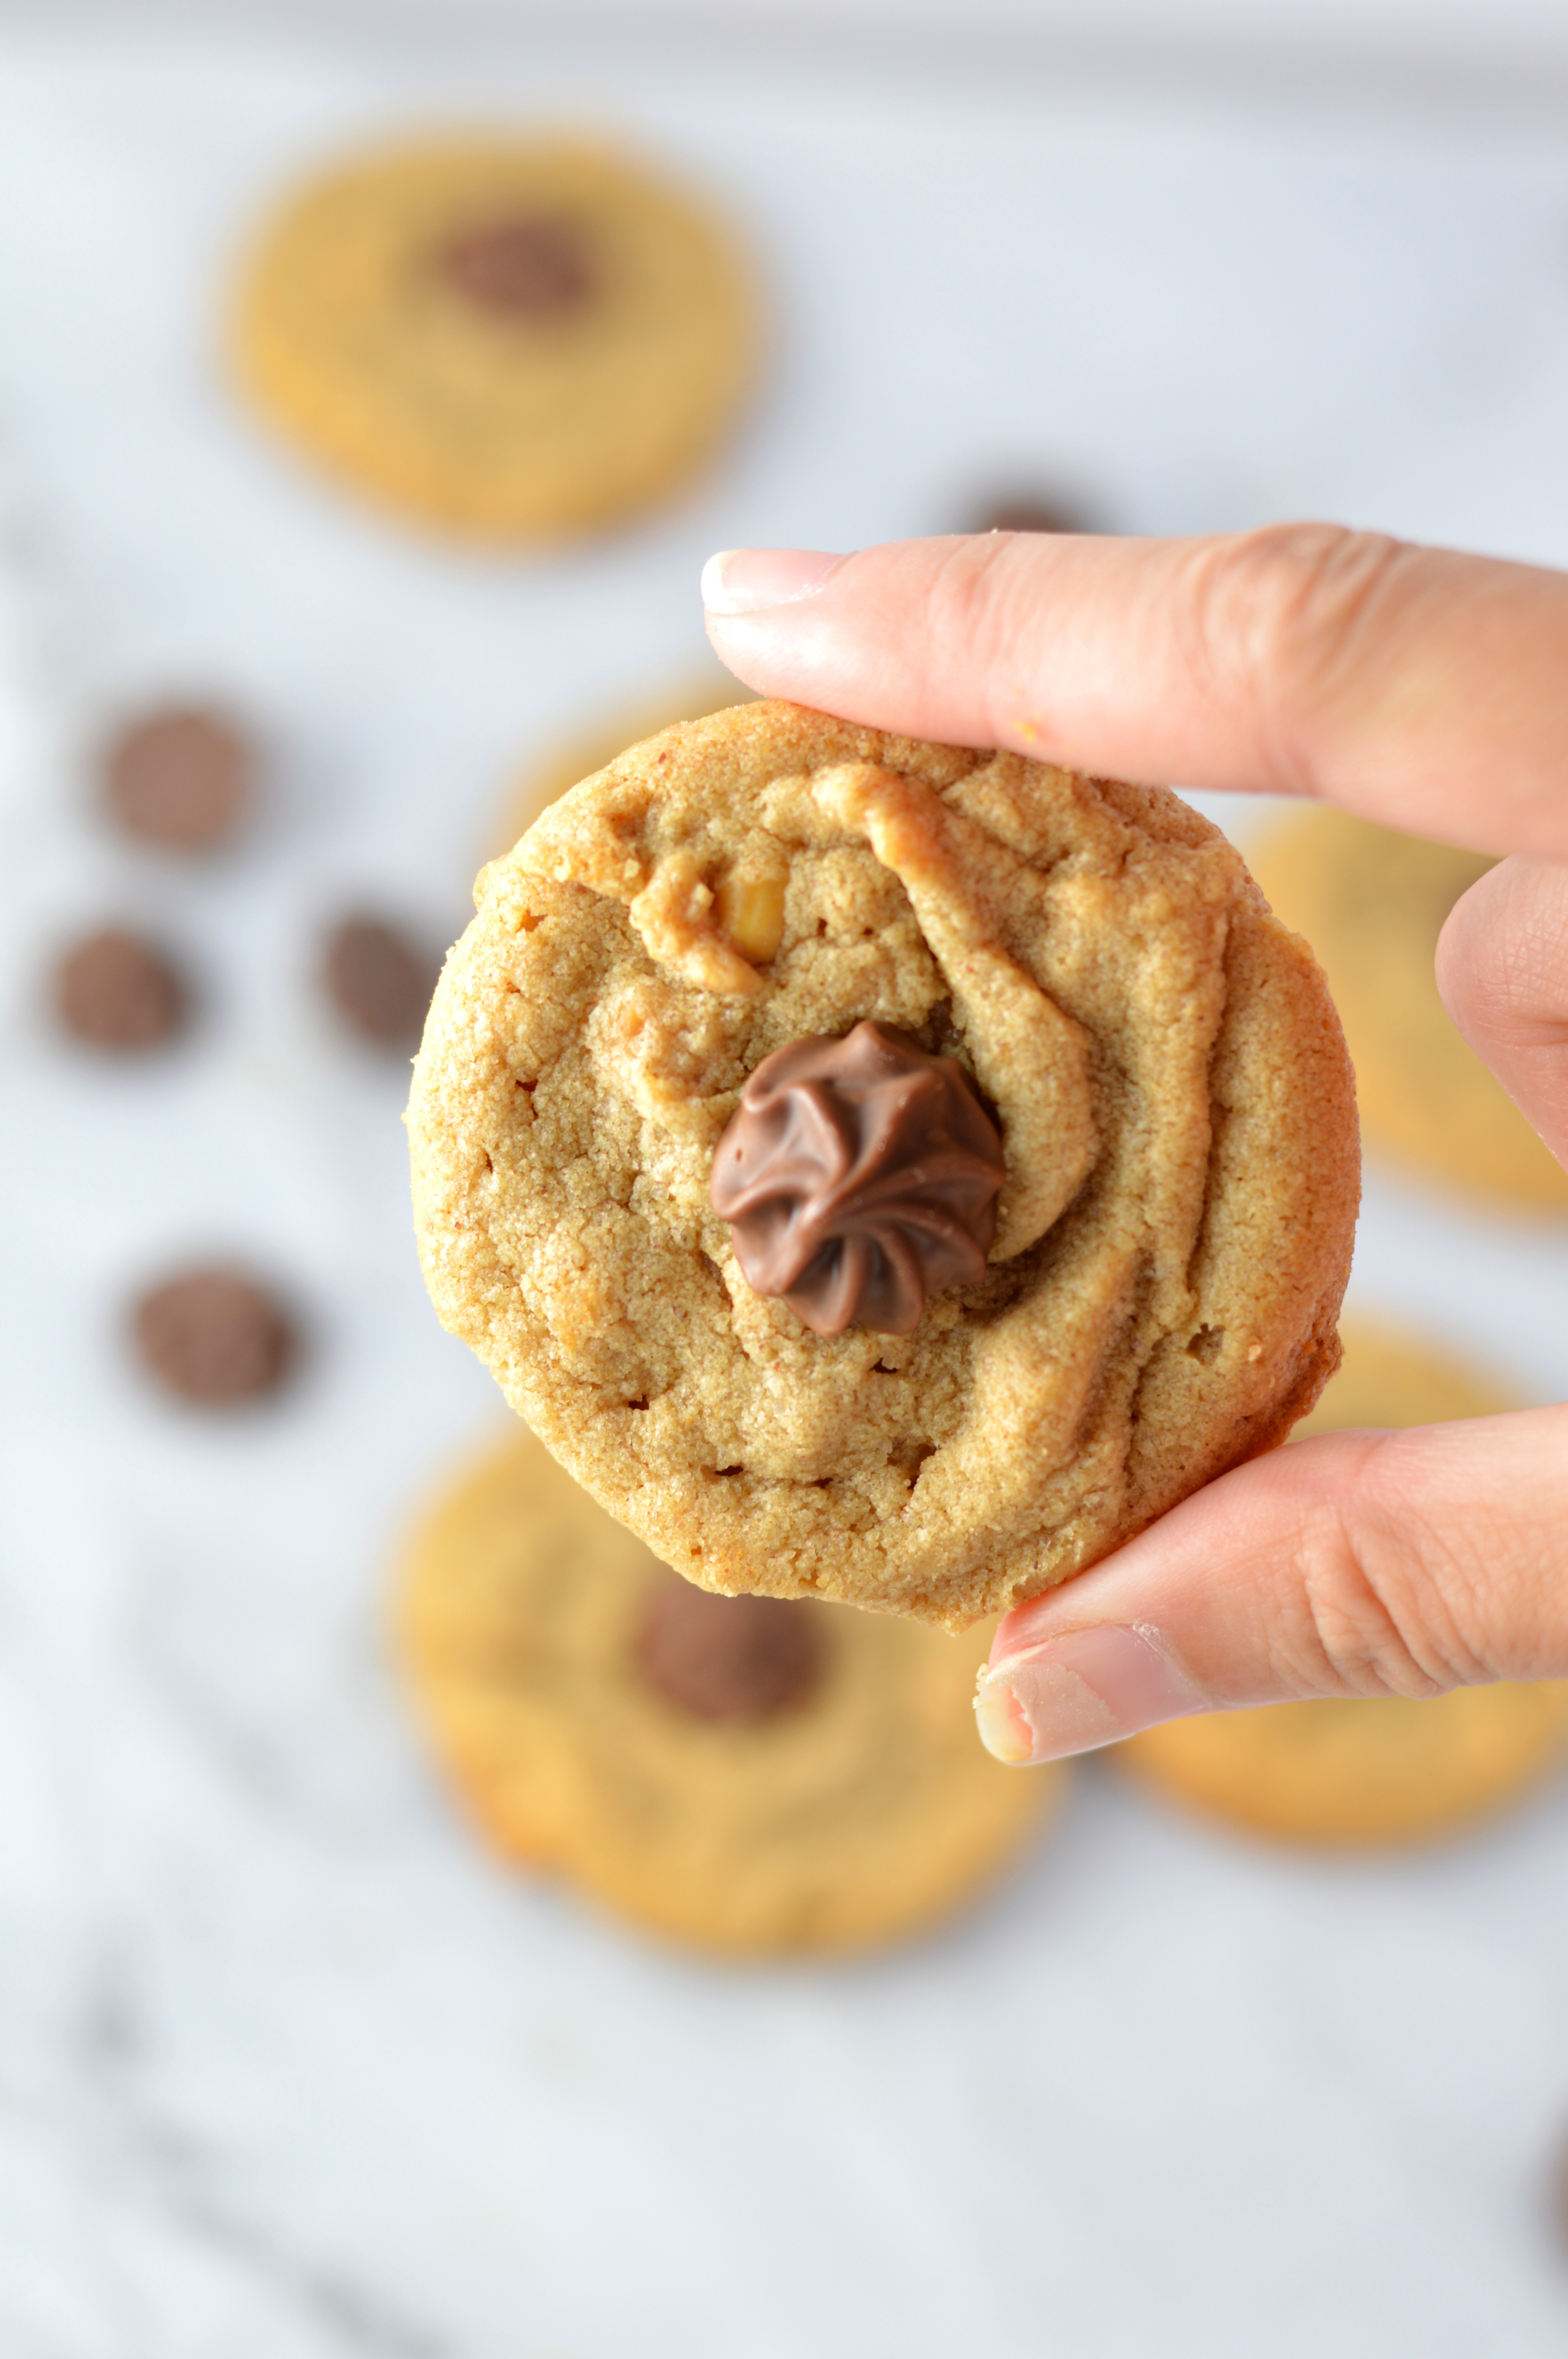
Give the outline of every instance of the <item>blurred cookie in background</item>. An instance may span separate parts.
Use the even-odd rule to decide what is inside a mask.
[[[1438,937],[1454,903],[1495,864],[1483,855],[1409,837],[1337,810],[1315,807],[1286,820],[1249,853],[1252,871],[1279,919],[1308,940],[1325,971],[1351,1052],[1365,1142],[1411,1169],[1484,1203],[1544,1212],[1568,1212],[1568,1175],[1452,1023],[1441,1003],[1433,971]]]
[[[558,538],[607,525],[670,494],[708,460],[732,424],[756,370],[761,319],[752,273],[726,223],[658,173],[607,147],[554,136],[475,133],[414,139],[345,161],[287,198],[245,263],[234,307],[232,343],[239,379],[260,411],[283,433],[351,487],[424,526],[492,543]]]
[[[456,1477],[425,1512],[413,1538],[397,1612],[399,1650],[416,1709],[462,1805],[504,1855],[559,1875],[608,1908],[670,1939],[704,1951],[758,1956],[854,1951],[913,1934],[960,1908],[1012,1861],[1058,1800],[1064,1782],[1055,1772],[1021,1777],[990,1760],[975,1741],[971,1697],[985,1636],[957,1639],[906,1621],[816,1602],[722,1597],[687,1585],[579,1490],[536,1440],[520,1430]]]
[[[341,1025],[368,1046],[409,1055],[417,1048],[441,961],[401,926],[380,916],[362,911],[346,915],[330,929],[323,943],[320,965],[322,988]]]
[[[1208,1816],[1280,1841],[1325,1849],[1391,1848],[1442,1840],[1500,1812],[1559,1768],[1568,1752],[1567,1682],[1477,1686],[1432,1699],[1325,1700],[1195,1717],[1152,1729],[1114,1749],[1117,1766],[1162,1795]]]
[[[1371,1320],[1351,1315],[1341,1322],[1342,1362],[1312,1412],[1292,1429],[1291,1440],[1358,1428],[1404,1429],[1418,1425],[1503,1414],[1524,1404],[1488,1372],[1478,1371],[1424,1337]]]
[[[1568,1758],[1568,1681],[1475,1686],[1426,1701],[1400,1698],[1309,1701],[1196,1716],[1155,1727],[1115,1747],[1106,1757],[1139,1782],[1200,1813],[1288,1843],[1352,1850],[1419,1843],[1461,1832],[1530,1791]],[[1519,1405],[1489,1381],[1419,1339],[1369,1323],[1348,1321],[1341,1331],[1346,1358],[1314,1409],[1292,1438],[1357,1427],[1394,1428],[1494,1414]]]
[[[162,850],[200,855],[224,848],[240,830],[254,799],[257,757],[250,734],[235,717],[209,705],[173,704],[156,708],[125,720],[105,745],[103,763],[105,800],[111,815],[124,832]]]
[[[503,808],[495,853],[508,852],[548,803],[627,750],[679,722],[696,720],[754,699],[733,676],[716,667],[672,685],[665,695],[611,706],[608,712],[548,749],[514,780]]]
[[[75,1040],[103,1052],[135,1055],[167,1045],[184,1030],[189,1013],[189,995],[178,969],[158,944],[126,928],[108,925],[75,940],[59,956],[52,980],[53,1006],[61,1027]]]

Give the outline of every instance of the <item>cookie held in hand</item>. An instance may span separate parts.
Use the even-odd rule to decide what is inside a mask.
[[[604,766],[624,749],[681,722],[703,718],[750,698],[740,683],[715,665],[710,669],[676,683],[655,697],[647,695],[611,705],[608,714],[597,707],[590,725],[572,730],[526,764],[507,788],[493,841],[498,852],[509,849],[549,803],[589,774]]]
[[[577,1487],[533,1438],[520,1431],[460,1473],[432,1504],[413,1538],[398,1614],[400,1652],[417,1712],[463,1805],[505,1855],[557,1874],[619,1915],[699,1950],[751,1956],[849,1951],[906,1937],[953,1913],[1012,1862],[1061,1798],[1066,1778],[1059,1768],[1017,1777],[975,1745],[970,1700],[981,1644],[807,1602],[716,1597],[680,1581]]]
[[[1281,1440],[1332,1373],[1357,1206],[1357,1155],[1351,1078],[1336,1019],[1310,952],[1273,921],[1231,846],[1173,794],[1083,778],[1017,757],[899,740],[781,703],[756,702],[664,732],[567,793],[480,879],[478,917],[447,963],[417,1061],[409,1115],[420,1248],[433,1300],[571,1473],[674,1567],[707,1588],[835,1598],[960,1626],[1023,1600],[1093,1561],[1213,1475]],[[770,1277],[715,1196],[716,1155],[769,1060],[806,1045],[806,1099],[773,1144],[801,1167],[767,1217],[804,1224]],[[886,1106],[861,1136],[842,1066],[863,1024],[907,1045],[912,1089],[947,1065],[1000,1147],[1000,1185],[980,1186],[979,1136]],[[803,1285],[832,1307],[820,1332],[789,1299]]]

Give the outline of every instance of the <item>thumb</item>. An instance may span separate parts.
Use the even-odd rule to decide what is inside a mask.
[[[1290,1445],[1218,1479],[1092,1570],[1010,1614],[1000,1626],[976,1702],[983,1741],[1002,1760],[1020,1765],[1089,1749],[1184,1713],[1299,1699],[1433,1694],[1463,1684],[1568,1675],[1568,1583],[1564,1583],[1563,1469],[1568,1466],[1568,1408],[1554,1408],[1402,1431],[1336,1433]]]
[[[1444,926],[1437,951],[1437,983],[1450,1016],[1498,1078],[1558,1160],[1568,1160],[1568,864],[1516,855],[1498,864],[1461,898]]]

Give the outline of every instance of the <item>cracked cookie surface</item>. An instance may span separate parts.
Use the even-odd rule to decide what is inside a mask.
[[[1338,1025],[1311,953],[1276,924],[1225,839],[1172,794],[1077,777],[1019,757],[906,741],[765,701],[665,732],[568,792],[479,880],[478,917],[449,960],[416,1065],[409,1114],[420,1251],[434,1303],[573,1475],[676,1569],[711,1589],[826,1596],[962,1627],[1087,1566],[1215,1473],[1281,1439],[1332,1373],[1358,1189],[1353,1089]],[[748,1286],[708,1192],[714,1148],[762,1059],[803,1037],[844,1035],[870,1017],[961,1063],[1000,1125],[1005,1171],[985,1275],[932,1296],[914,1333],[818,1335]]]
[[[1060,1767],[1020,1777],[986,1756],[975,1742],[970,1702],[983,1643],[813,1603],[758,1609],[811,1645],[760,1698],[755,1660],[736,1691],[736,1663],[701,1659],[685,1641],[685,1678],[672,1681],[668,1628],[662,1667],[649,1645],[650,1625],[676,1593],[719,1621],[759,1604],[697,1596],[579,1489],[531,1436],[519,1432],[463,1471],[428,1508],[414,1535],[397,1614],[401,1654],[419,1712],[466,1808],[505,1854],[564,1876],[605,1906],[670,1938],[707,1950],[750,1955],[843,1952],[907,1936],[951,1913],[1014,1858],[1060,1799],[1066,1778]]]

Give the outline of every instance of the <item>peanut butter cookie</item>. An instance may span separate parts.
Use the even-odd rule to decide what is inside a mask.
[[[493,842],[498,852],[508,851],[547,805],[585,777],[603,767],[623,751],[682,721],[700,719],[751,698],[739,682],[715,667],[711,671],[676,682],[664,694],[612,706],[611,712],[549,746],[522,768],[505,794]]]
[[[681,1573],[717,1591],[825,1596],[963,1627],[1086,1566],[1215,1473],[1281,1439],[1332,1371],[1358,1190],[1352,1084],[1339,1029],[1311,954],[1271,919],[1233,849],[1178,799],[994,755],[899,740],[781,703],[757,702],[667,731],[571,789],[479,881],[479,916],[449,960],[416,1063],[409,1114],[419,1244],[432,1299],[570,1473]]]
[[[238,294],[232,341],[239,377],[265,416],[352,486],[426,525],[489,541],[546,539],[592,528],[640,509],[680,484],[707,458],[731,422],[753,371],[758,317],[749,274],[728,234],[685,193],[608,149],[563,138],[471,135],[408,142],[342,165],[292,197],[252,253]]]
[[[1568,1174],[1454,1025],[1440,1001],[1433,968],[1439,934],[1454,904],[1494,864],[1488,857],[1399,833],[1342,812],[1317,808],[1290,817],[1264,842],[1253,862],[1260,883],[1281,920],[1305,935],[1324,964],[1350,1048],[1362,1120],[1368,1143],[1429,1178],[1497,1204],[1550,1212],[1568,1212]]]
[[[1286,1841],[1333,1847],[1368,1847],[1436,1840],[1491,1815],[1532,1788],[1568,1756],[1568,1681],[1476,1686],[1430,1700],[1399,1698],[1311,1701],[1200,1716],[1163,1724],[1117,1746],[1108,1758],[1146,1784],[1206,1814]],[[1493,1414],[1518,1406],[1493,1384],[1417,1339],[1352,1320],[1345,1324],[1345,1363],[1296,1436],[1356,1427],[1400,1427]]]
[[[951,1913],[1018,1854],[1063,1791],[1060,1778],[1016,1778],[975,1745],[969,1704],[979,1647],[914,1626],[806,1602],[716,1597],[683,1582],[582,1493],[529,1435],[520,1432],[465,1472],[432,1506],[415,1537],[399,1612],[400,1647],[419,1712],[466,1807],[504,1854],[560,1875],[608,1908],[670,1938],[709,1951],[754,1955],[843,1951],[896,1940]]]

